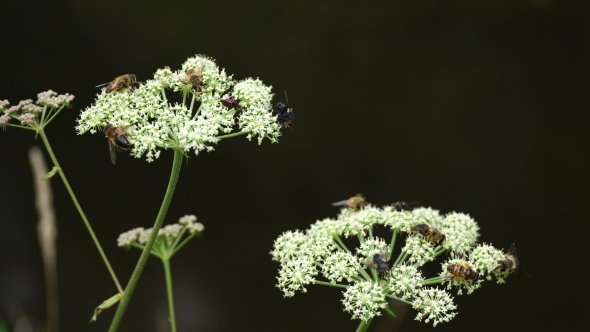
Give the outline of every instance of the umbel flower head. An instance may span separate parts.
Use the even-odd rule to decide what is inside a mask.
[[[169,259],[190,240],[194,237],[202,234],[204,227],[202,223],[197,222],[197,217],[193,215],[185,215],[179,219],[179,223],[167,225],[159,229],[156,239],[151,252],[154,256],[165,259]],[[145,229],[141,227],[130,230],[119,235],[117,242],[119,247],[129,248],[134,247],[142,250],[149,239],[153,229]],[[183,238],[185,234],[187,237]]]
[[[226,74],[225,69],[220,69],[213,59],[199,54],[186,60],[179,70],[174,71],[167,67],[156,71],[154,78],[141,82],[137,86],[107,93],[105,88],[98,94],[95,103],[80,114],[77,129],[78,133],[102,131],[108,124],[118,127],[124,127],[127,138],[133,146],[132,153],[136,158],[145,155],[148,161],[158,158],[162,149],[180,149],[187,152],[192,150],[197,154],[202,150],[213,151],[213,145],[223,138],[245,134],[248,139],[257,138],[259,145],[265,137],[275,143],[280,135],[280,126],[272,109],[271,101],[273,96],[270,86],[266,86],[258,79],[249,78],[236,83],[232,76]],[[182,93],[183,103],[172,103],[167,100],[166,90]],[[222,101],[229,98],[234,99],[239,107],[226,106]],[[232,133],[236,124],[238,132]]]
[[[9,107],[9,100],[0,100],[0,127],[10,126],[38,130],[42,129],[46,125],[65,107],[69,107],[71,102],[75,97],[68,93],[60,95],[50,89],[37,95],[38,97],[35,103],[30,99],[21,101],[16,105]],[[19,121],[20,125],[9,123],[13,119]]]
[[[316,284],[344,288],[342,302],[345,310],[351,314],[353,319],[359,319],[366,322],[381,314],[382,309],[390,310],[387,306],[387,298],[398,300],[412,305],[418,313],[415,319],[435,324],[450,321],[456,314],[452,295],[446,291],[431,286],[441,284],[460,293],[466,288],[468,294],[481,286],[483,279],[478,276],[495,276],[499,281],[511,271],[499,271],[499,267],[510,265],[498,263],[507,255],[489,245],[476,245],[480,230],[477,223],[466,214],[454,212],[444,215],[431,208],[420,208],[398,211],[390,206],[379,208],[368,204],[362,210],[343,209],[336,219],[321,219],[305,231],[287,231],[278,237],[271,252],[272,258],[281,264],[279,272],[277,287],[283,291],[285,297],[293,297],[297,291],[307,292],[307,285]],[[440,266],[440,274],[426,279],[420,267],[444,254],[449,254],[453,256]],[[394,237],[373,237],[373,231],[377,225],[392,230]],[[358,238],[359,244],[353,251],[344,244],[345,237],[347,243]],[[464,264],[454,273],[448,273],[449,264]],[[406,233],[405,244],[391,243],[396,241],[397,235]],[[454,257],[456,252],[465,253],[465,257]],[[393,251],[395,247],[401,248],[398,254]]]

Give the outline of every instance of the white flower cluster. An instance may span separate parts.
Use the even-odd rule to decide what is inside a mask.
[[[95,103],[80,114],[76,128],[79,134],[101,131],[108,124],[118,127],[124,127],[128,141],[133,145],[132,154],[139,158],[145,154],[148,163],[159,157],[161,149],[181,149],[185,151],[193,150],[197,154],[202,150],[210,151],[214,150],[212,145],[218,142],[221,136],[230,134],[237,122],[240,133],[247,134],[248,140],[257,136],[259,145],[265,137],[275,143],[280,135],[280,126],[272,109],[271,101],[272,97],[271,87],[263,85],[260,80],[249,78],[235,84],[232,77],[227,75],[224,69],[220,69],[212,59],[201,55],[186,59],[180,70],[173,71],[169,68],[158,69],[153,78],[126,88],[108,92],[104,89],[98,94]],[[179,104],[168,101],[166,90],[183,93],[183,102]],[[222,100],[230,97],[237,101],[240,107],[230,107],[223,104]],[[200,105],[197,110],[193,110],[196,104]],[[193,96],[187,101],[188,94]]]
[[[446,283],[460,293],[465,288],[468,294],[480,286],[484,275],[494,275],[499,281],[512,271],[498,271],[499,262],[506,256],[503,252],[488,245],[476,245],[479,228],[474,220],[466,214],[454,212],[444,215],[431,208],[418,208],[400,211],[390,207],[378,208],[369,204],[363,209],[343,209],[336,219],[325,219],[317,221],[306,231],[287,231],[276,239],[271,255],[281,264],[277,285],[283,292],[285,297],[291,297],[298,291],[306,292],[306,285],[313,283],[346,288],[342,302],[345,310],[351,313],[353,319],[370,320],[387,306],[386,298],[393,298],[413,305],[418,312],[416,319],[436,324],[453,319],[456,308],[449,293],[440,289],[423,287],[427,285]],[[372,232],[377,224],[399,233],[407,233],[405,244],[401,246],[401,252],[389,258],[392,248],[383,238],[373,237]],[[444,253],[465,253],[469,258],[455,257],[442,264],[442,270],[437,277],[425,279],[419,267]],[[360,243],[356,250],[349,250],[344,243],[348,237],[359,239]],[[453,274],[447,270],[450,264],[457,264]]]
[[[16,105],[8,107],[9,103],[8,100],[0,100],[0,127],[13,125],[8,122],[12,119],[20,120],[20,125],[25,126],[29,126],[38,129],[52,120],[55,115],[65,107],[69,107],[75,96],[67,93],[59,96],[54,90],[49,90],[44,92],[39,93],[36,103],[29,99],[21,101]]]
[[[186,215],[179,219],[179,223],[167,225],[161,228],[158,232],[158,234],[154,248],[160,247],[162,248],[169,247],[175,243],[179,243],[179,240],[187,233],[191,238],[196,235],[200,235],[204,229],[203,224],[196,222],[197,217],[193,215]],[[142,248],[141,246],[147,243],[152,232],[152,229],[145,229],[141,227],[130,230],[119,235],[117,242],[119,247],[123,247],[128,248],[132,246]],[[162,245],[158,247],[157,243],[161,243]]]

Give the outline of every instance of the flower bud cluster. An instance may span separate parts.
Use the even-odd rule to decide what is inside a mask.
[[[74,96],[68,93],[60,95],[51,90],[39,93],[36,103],[29,99],[20,101],[17,105],[9,107],[9,100],[0,100],[0,123],[0,127],[4,127],[7,125],[11,126],[10,120],[14,119],[20,122],[20,126],[28,126],[37,129],[49,121],[62,109],[69,106]]]

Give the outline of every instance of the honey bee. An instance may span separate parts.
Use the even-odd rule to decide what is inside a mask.
[[[136,76],[133,74],[126,74],[116,78],[112,81],[108,83],[101,84],[96,86],[97,88],[103,86],[108,85],[106,89],[106,93],[109,93],[113,91],[117,91],[125,89],[129,87],[133,84],[137,82],[136,80]]]
[[[109,142],[109,148],[111,160],[114,165],[116,161],[116,153],[117,149],[126,150],[131,150],[131,145],[128,140],[126,134],[126,127],[122,126],[118,127],[111,124],[107,124],[103,131],[105,135]]]
[[[389,249],[386,244],[379,253],[375,254],[372,258],[368,258],[362,262],[364,265],[378,270],[379,272],[379,278],[385,280],[385,276],[390,273],[390,268],[387,257],[388,257]]]
[[[446,238],[444,234],[437,228],[424,223],[418,224],[412,227],[410,231],[418,232],[424,236],[435,245],[440,245],[444,242]]]
[[[232,97],[230,97],[226,99],[221,99],[221,103],[225,106],[231,109],[233,108],[238,109],[240,108],[239,102]]]
[[[185,82],[188,84],[191,84],[193,88],[197,91],[201,91],[204,84],[203,81],[203,76],[202,72],[204,68],[204,66],[203,65],[199,71],[192,69],[186,71],[186,75],[187,77]]]
[[[455,264],[449,264],[447,267],[447,271],[455,277],[464,280],[476,281],[480,279],[481,275],[477,272],[472,269],[467,263],[461,264],[457,263]]]
[[[294,123],[294,113],[293,109],[289,105],[286,90],[285,92],[286,102],[281,102],[277,103],[276,108],[273,112],[273,114],[277,115],[277,121],[282,127],[287,128],[291,128]]]
[[[498,266],[497,268],[502,271],[509,271],[512,273],[516,272],[516,270],[519,266],[519,261],[517,257],[515,256],[517,255],[515,243],[513,243],[510,247],[503,260],[498,261]]]
[[[366,201],[364,197],[360,194],[356,194],[358,195],[349,198],[349,199],[333,203],[332,205],[335,206],[344,206],[351,209],[356,210],[364,209],[366,205]]]
[[[412,211],[414,208],[411,204],[404,201],[400,201],[402,202],[395,202],[391,204],[392,207],[398,211]]]

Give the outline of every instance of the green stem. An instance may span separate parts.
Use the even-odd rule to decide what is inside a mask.
[[[170,322],[171,324],[172,332],[176,332],[176,326],[175,315],[173,295],[171,272],[170,265],[168,257],[167,259],[163,259],[164,268],[165,272],[166,283],[168,299],[169,307]]]
[[[388,262],[391,258],[394,250],[394,244],[395,246],[396,238],[399,230],[395,229],[394,230],[391,241],[390,246],[390,250],[388,258]]]
[[[407,304],[412,305],[413,303],[409,301],[402,299],[392,295],[386,295],[386,297],[399,301],[400,301]]]
[[[190,107],[191,114],[192,114],[194,103],[196,99],[196,95],[194,93],[192,96]],[[196,118],[197,113],[195,116],[195,120]]]
[[[120,294],[123,294],[123,289],[117,278],[115,273],[110,264],[93,230],[80,205],[64,174],[63,169],[59,164],[52,149],[46,136],[44,130],[37,131],[42,139],[53,163],[55,167],[59,168],[59,174],[67,190],[83,221],[86,226],[89,233],[113,280]]]
[[[359,270],[359,271],[364,278],[368,281],[373,281],[374,279],[373,280],[369,274],[368,274],[364,268],[360,267]]]
[[[350,252],[351,251],[347,248],[338,235],[334,236],[333,235],[333,239],[341,246],[341,248],[348,252]]]
[[[435,247],[435,252],[434,256],[436,257],[441,254],[447,251],[448,250],[443,247],[439,246],[436,249]]]
[[[432,277],[434,278],[427,279],[422,282],[423,287],[424,286],[427,285],[438,284],[442,282],[442,279],[439,277]]]
[[[47,105],[46,104],[43,108],[43,110],[41,114],[40,121],[41,124],[45,123],[44,122],[45,117],[47,109]]]
[[[182,163],[183,151],[179,149],[174,149],[174,159],[170,178],[166,193],[156,220],[153,226],[153,230],[133,273],[126,288],[125,292],[118,307],[110,327],[109,331],[113,332],[117,330],[126,309],[149,256],[159,230],[165,218],[177,184]]]
[[[55,113],[51,114],[49,119],[45,122],[41,122],[44,128],[45,127],[61,112],[61,110],[66,106],[64,105],[58,109]]]
[[[167,99],[166,97],[165,90],[163,87],[161,90],[161,94],[164,102],[167,103]]]
[[[183,240],[180,244],[173,248],[173,250],[171,254],[171,256],[175,254],[191,240],[195,235],[193,234]]]
[[[184,235],[186,233],[187,227],[188,226],[184,225],[180,232],[176,237],[174,241],[170,246],[167,251],[169,251],[173,253],[170,255],[170,259],[176,250],[175,249],[178,244],[180,241],[180,240]],[[187,161],[188,163],[188,160]]]
[[[314,283],[318,285],[330,286],[333,287],[342,288],[346,288],[349,286],[340,284],[334,284],[327,282],[322,281],[314,280]]]
[[[31,128],[33,127],[19,125],[8,123],[7,123],[4,125],[17,128],[30,130],[37,131],[37,129],[35,128]]]
[[[219,139],[229,138],[238,136],[246,134],[246,132],[237,132],[239,133],[235,133],[221,136],[216,137]]]
[[[372,322],[372,318],[367,321],[361,321],[361,322],[358,327],[356,331],[357,332],[365,332],[371,323]]]

